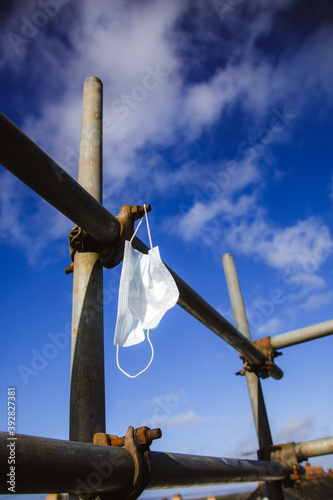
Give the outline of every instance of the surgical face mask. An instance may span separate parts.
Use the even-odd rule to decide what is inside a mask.
[[[145,215],[150,244],[151,248],[146,256],[132,247],[132,241],[143,219],[139,223],[135,232],[130,241],[125,240],[125,245],[122,270],[120,281],[117,318],[113,345],[117,345],[116,358],[118,368],[126,375],[131,378],[135,378],[149,368],[154,356],[154,351],[149,335],[151,330],[155,329],[159,324],[166,311],[175,306],[179,297],[179,292],[176,284],[171,274],[161,260],[158,247],[153,248],[150,233],[146,208]],[[135,375],[130,375],[119,366],[119,347],[125,347],[132,346],[141,342],[147,339],[151,348],[151,358],[147,366],[141,371]]]

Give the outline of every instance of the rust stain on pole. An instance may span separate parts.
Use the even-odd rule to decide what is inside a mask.
[[[97,432],[105,432],[105,392],[104,369],[103,296],[103,270],[97,252],[85,252],[84,249],[75,253],[74,264],[72,327],[71,386],[70,419],[70,441],[93,442],[93,435]],[[97,77],[90,77],[85,80],[83,94],[79,171],[78,182],[97,200],[102,203],[102,83]]]

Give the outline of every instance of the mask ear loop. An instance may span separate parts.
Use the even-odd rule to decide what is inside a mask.
[[[130,243],[131,245],[134,238],[135,237],[138,230],[143,220],[143,219],[142,217],[135,230],[135,231],[132,236],[130,240]]]
[[[147,213],[146,209],[146,205],[144,204],[145,217],[147,226],[147,230],[149,238],[150,245],[151,249],[153,248],[151,236]],[[135,231],[130,240],[131,245],[132,243],[132,242],[143,220],[143,218],[142,217],[135,230]]]
[[[147,366],[141,371],[135,375],[131,375],[129,374],[120,367],[119,362],[119,344],[117,345],[116,356],[117,367],[118,367],[120,371],[130,378],[135,378],[142,374],[143,373],[148,369],[152,362],[154,357],[154,349],[150,339],[149,334],[150,330],[147,330],[147,339],[150,345],[151,349],[151,358]],[[147,213],[146,209],[146,205],[144,203],[144,208],[147,227],[147,228],[151,249],[153,248]],[[143,220],[143,218],[142,218],[137,226],[135,231],[130,240],[130,244],[132,244],[132,242]]]
[[[147,212],[146,209],[146,205],[144,204],[145,217],[146,219],[147,228],[149,239],[151,249],[153,248],[151,236],[150,229],[149,225]]]
[[[147,330],[147,339],[150,345],[151,349],[151,358],[147,366],[141,371],[135,375],[131,375],[129,374],[120,367],[119,362],[119,344],[117,345],[116,356],[117,366],[121,372],[127,376],[128,377],[133,379],[137,377],[143,373],[148,369],[152,362],[154,357],[154,349],[150,339],[149,334],[150,330]]]

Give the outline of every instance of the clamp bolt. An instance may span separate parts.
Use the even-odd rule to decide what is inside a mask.
[[[134,430],[133,436],[137,446],[150,446],[153,440],[158,439],[162,437],[162,432],[160,428],[151,429],[145,426],[143,426]],[[116,447],[121,447],[125,445],[125,436],[119,437],[114,435],[110,435],[102,433],[96,433],[93,440],[94,444],[105,445],[110,445]]]
[[[136,206],[131,206],[130,211],[132,220],[135,221],[143,217],[145,214],[144,206],[134,205]],[[151,211],[151,205],[146,205],[146,211],[149,212]]]
[[[142,445],[146,445],[150,446],[151,442],[155,439],[159,439],[162,435],[162,431],[158,428],[154,429],[150,429],[144,426],[134,430],[134,438],[138,446]],[[125,445],[125,436],[121,437],[110,437],[111,446],[115,446],[120,447]]]

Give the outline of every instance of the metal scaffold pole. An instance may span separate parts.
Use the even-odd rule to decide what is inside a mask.
[[[21,479],[17,482],[16,493],[59,493],[67,490],[73,494],[80,494],[84,498],[88,498],[89,491],[100,492],[118,493],[131,484],[134,472],[134,463],[131,455],[126,449],[113,446],[103,446],[22,435],[17,435],[16,451],[17,455],[17,476]],[[268,480],[277,481],[290,477],[290,467],[278,462],[233,459],[151,451],[151,476],[147,489],[160,489],[205,486]],[[4,463],[8,459],[7,434],[0,431],[0,461]],[[0,486],[0,494],[7,493],[7,486],[4,481]]]
[[[0,111],[0,163],[14,175],[50,204],[84,230],[99,243],[110,244],[118,238],[120,229],[119,221],[96,199],[89,193],[36,144]]]
[[[82,249],[75,252],[74,263],[72,326],[71,382],[70,399],[70,440],[88,443],[92,443],[94,434],[98,432],[105,432],[105,402],[104,357],[103,309],[103,269],[97,252],[85,251],[83,239]],[[98,202],[102,203],[102,83],[97,77],[90,77],[84,80],[80,151],[78,183],[95,198]]]
[[[297,443],[295,445],[295,450],[298,460],[301,461],[307,460],[311,457],[316,456],[321,456],[333,453],[333,437],[326,438]]]
[[[275,349],[279,349],[295,345],[312,340],[324,337],[333,334],[333,320],[330,320],[287,332],[270,337],[270,342],[274,350]]]
[[[253,372],[246,371],[245,375],[247,383],[255,425],[259,445],[259,449],[270,447],[273,443],[267,414],[260,380],[257,374]],[[236,327],[248,340],[251,340],[251,336],[248,323],[234,259],[232,254],[228,253],[222,256],[222,260],[223,264],[231,303]],[[283,500],[284,498],[281,484],[275,482],[267,481],[266,486],[269,500]]]

